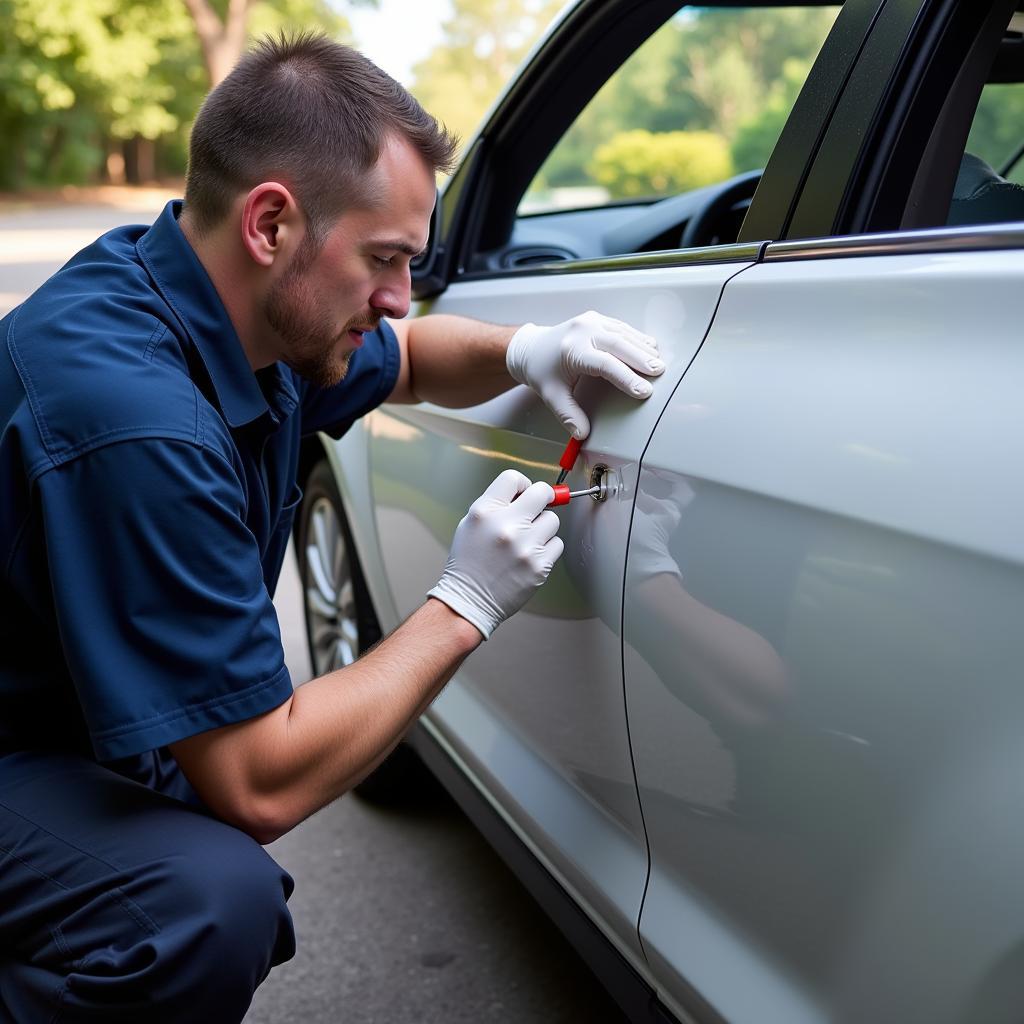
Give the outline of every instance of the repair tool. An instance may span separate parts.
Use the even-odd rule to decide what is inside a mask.
[[[562,484],[555,484],[553,487],[555,494],[554,500],[546,507],[550,508],[568,504],[572,498],[583,496],[596,496],[600,494],[603,489],[601,485],[594,486],[590,488],[576,491],[571,491],[568,485]]]
[[[563,484],[566,477],[575,464],[578,455],[583,442],[579,439],[571,437],[559,461],[561,469],[556,481],[556,487]],[[563,504],[566,502],[560,502],[556,501],[555,504]]]

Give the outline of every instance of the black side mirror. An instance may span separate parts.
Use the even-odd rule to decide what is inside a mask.
[[[445,248],[441,240],[441,216],[442,196],[438,190],[431,219],[427,244],[425,250],[410,262],[412,297],[417,300],[428,298],[443,291],[446,285],[446,269]]]

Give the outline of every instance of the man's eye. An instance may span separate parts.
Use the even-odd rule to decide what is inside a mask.
[[[392,266],[392,258],[383,258],[373,254],[373,259],[377,266],[382,268]]]

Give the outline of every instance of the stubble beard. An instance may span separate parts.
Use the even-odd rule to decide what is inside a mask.
[[[353,351],[338,353],[338,345],[348,334],[349,324],[340,332],[334,331],[330,314],[321,310],[316,296],[305,281],[304,274],[320,250],[305,239],[290,268],[272,288],[265,301],[264,311],[267,321],[285,343],[282,361],[297,373],[321,389],[333,387],[345,378]]]

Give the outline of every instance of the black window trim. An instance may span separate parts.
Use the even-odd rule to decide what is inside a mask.
[[[975,58],[974,47],[1003,9],[1010,10],[1015,0],[975,0],[887,0],[833,117],[782,241],[838,236],[867,235],[906,229],[923,231],[929,217],[913,206],[920,201],[920,174],[925,160],[932,170],[931,219],[941,191],[951,196],[962,147],[953,163],[935,145],[934,131],[945,129],[945,148],[965,142],[970,125],[960,117],[963,139],[950,137],[949,125],[956,119],[944,116],[957,97],[950,94],[965,61]]]
[[[759,237],[784,238],[826,135],[863,51],[887,0],[846,0],[798,96],[764,172],[739,233],[739,242]]]

